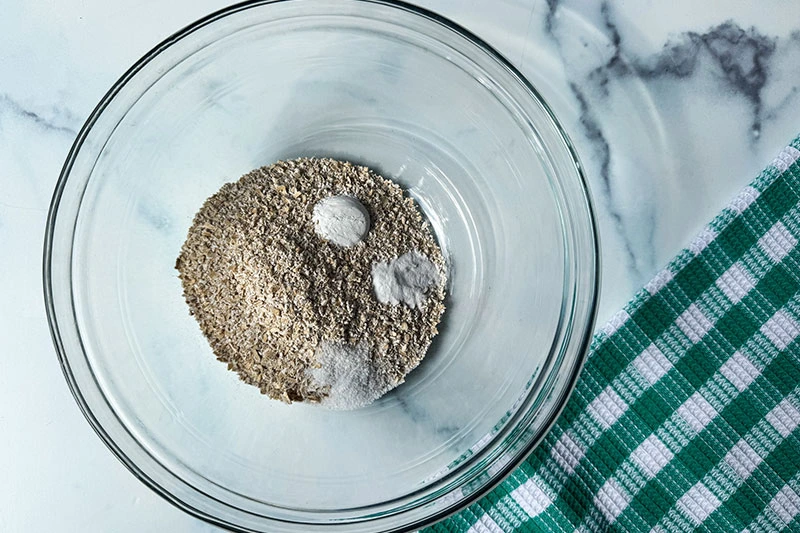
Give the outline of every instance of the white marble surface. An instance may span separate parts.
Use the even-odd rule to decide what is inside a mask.
[[[460,22],[499,49],[536,83],[564,122],[586,166],[599,216],[603,258],[603,287],[600,321],[611,315],[800,130],[800,4],[780,1],[702,3],[687,0],[634,2],[575,0],[426,0],[420,3]],[[130,64],[173,31],[226,4],[220,0],[40,0],[36,2],[7,1],[0,22],[0,299],[0,532],[75,531],[90,532],[211,531],[216,529],[181,513],[145,488],[109,453],[84,420],[69,393],[53,351],[42,301],[41,242],[52,188],[77,130],[106,90]]]

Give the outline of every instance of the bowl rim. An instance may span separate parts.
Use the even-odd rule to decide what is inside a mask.
[[[59,175],[49,207],[44,238],[43,263],[43,291],[48,322],[57,357],[72,395],[90,426],[119,461],[142,483],[171,504],[190,515],[209,523],[232,531],[251,532],[255,530],[235,524],[196,508],[174,495],[133,462],[105,429],[85,398],[70,365],[59,326],[53,294],[52,255],[57,216],[63,193],[74,163],[89,133],[101,115],[112,103],[119,92],[148,64],[169,47],[204,27],[224,18],[249,9],[275,4],[309,2],[309,0],[244,0],[213,12],[185,26],[158,43],[124,72],[98,102],[76,136]],[[572,161],[579,179],[580,191],[589,220],[594,272],[588,281],[591,291],[585,328],[580,334],[576,356],[570,368],[559,368],[569,372],[561,388],[559,398],[534,437],[526,445],[515,450],[516,456],[491,475],[490,481],[457,502],[391,531],[411,531],[431,525],[470,506],[498,486],[540,444],[560,415],[573,391],[588,354],[597,314],[600,290],[601,260],[597,219],[584,169],[573,143],[543,96],[514,65],[492,46],[459,24],[431,10],[400,0],[348,0],[354,4],[373,4],[401,10],[426,19],[447,29],[479,48],[506,70],[542,108]],[[388,516],[397,516],[406,513],[405,509]],[[316,528],[320,525],[294,523]],[[264,517],[271,521],[284,521],[271,517]]]

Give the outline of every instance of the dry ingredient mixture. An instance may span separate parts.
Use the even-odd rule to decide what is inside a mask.
[[[436,332],[444,306],[445,269],[443,255],[414,201],[395,184],[362,167],[331,159],[301,158],[259,168],[226,185],[208,199],[196,215],[176,263],[187,303],[218,359],[268,396],[290,403],[294,401],[318,402],[333,409],[352,409],[366,405],[403,382],[405,375],[419,364]]]

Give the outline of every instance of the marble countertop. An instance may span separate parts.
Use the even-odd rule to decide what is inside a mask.
[[[599,321],[604,321],[671,258],[742,187],[747,184],[800,129],[800,3],[772,1],[699,3],[690,0],[625,2],[620,0],[426,0],[417,2],[459,22],[496,47],[535,83],[566,126],[585,165],[599,218],[603,260],[602,294]],[[10,1],[0,19],[0,187],[0,384],[0,531],[171,532],[217,531],[212,527],[180,512],[139,483],[108,451],[86,423],[70,395],[54,354],[44,310],[41,285],[41,247],[49,199],[64,159],[82,123],[103,94],[130,64],[175,30],[226,4],[221,0],[70,0]]]

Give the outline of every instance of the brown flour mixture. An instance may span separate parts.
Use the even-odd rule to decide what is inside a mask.
[[[222,188],[207,200],[195,217],[176,263],[187,303],[218,359],[227,363],[246,382],[260,388],[261,392],[286,402],[324,400],[331,390],[313,378],[330,346],[352,347],[389,389],[403,382],[404,376],[419,364],[436,332],[443,309],[445,274],[443,255],[413,200],[405,196],[397,185],[364,168],[336,160],[303,158],[256,169]],[[374,295],[371,270],[375,262],[388,262],[413,251],[424,254],[437,268],[439,283],[427,291],[425,303],[417,308],[380,303]],[[319,237],[314,230],[311,211],[321,199],[342,194],[357,198],[369,212],[371,227],[363,241],[345,249]]]

